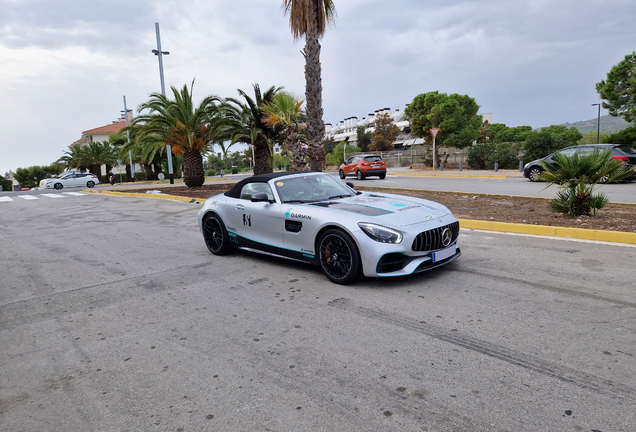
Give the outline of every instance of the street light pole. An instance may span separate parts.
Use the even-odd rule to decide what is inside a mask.
[[[135,173],[131,150],[129,148],[129,160],[131,172],[131,177],[133,183],[135,181],[134,176]],[[129,124],[128,116],[128,112],[126,102],[126,97],[124,94],[123,98],[124,106],[124,112],[126,124],[127,129]],[[130,143],[129,132],[128,128],[126,132],[127,138],[127,143]]]
[[[161,86],[162,95],[165,97],[165,89],[163,67],[163,61],[162,59],[163,55],[169,55],[169,52],[161,50],[160,31],[159,24],[157,21],[155,24],[157,44],[157,49],[152,51],[158,58],[160,74]],[[172,159],[171,145],[167,143],[166,144],[168,161],[168,165],[170,184],[174,184],[174,179]]]
[[[600,142],[600,112],[601,104],[593,104],[590,106],[598,106],[597,128],[597,144],[601,143]]]

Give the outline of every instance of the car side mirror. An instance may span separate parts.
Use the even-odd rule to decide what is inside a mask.
[[[256,193],[258,194],[253,194],[251,197],[251,202],[263,202],[265,201],[270,202],[266,193]]]
[[[355,189],[354,184],[351,182],[346,182],[346,185],[353,189]]]

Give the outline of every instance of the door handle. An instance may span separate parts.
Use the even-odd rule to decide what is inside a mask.
[[[240,204],[236,204],[238,205],[235,205],[235,209],[240,211],[244,210],[244,205]]]

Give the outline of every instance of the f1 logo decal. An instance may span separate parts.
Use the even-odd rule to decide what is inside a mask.
[[[251,215],[249,215],[243,214],[243,222],[244,226],[250,226],[251,228]]]

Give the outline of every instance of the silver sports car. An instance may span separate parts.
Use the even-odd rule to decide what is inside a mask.
[[[198,214],[198,222],[207,247],[213,254],[224,255],[237,248],[284,257],[318,265],[326,276],[335,283],[345,284],[353,281],[361,274],[368,277],[400,276],[424,271],[449,263],[461,255],[457,242],[460,223],[445,206],[428,200],[392,194],[359,192],[329,174],[317,172],[284,172],[252,176],[239,182],[227,192],[208,198]]]

